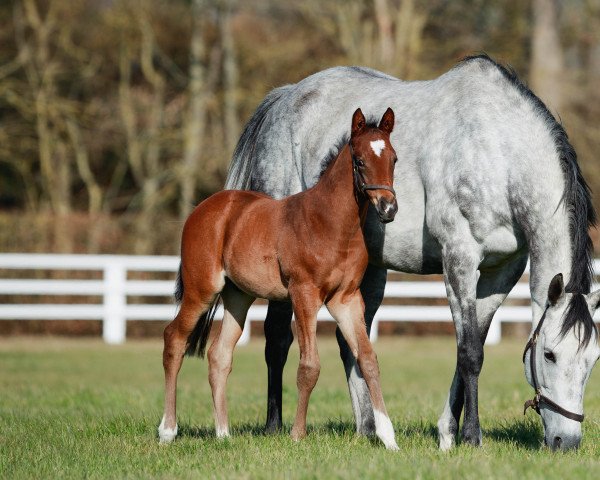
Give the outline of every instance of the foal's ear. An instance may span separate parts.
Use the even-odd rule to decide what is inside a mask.
[[[563,276],[561,272],[553,277],[550,283],[548,293],[548,300],[550,305],[554,306],[560,302],[564,299],[565,292],[564,287]]]
[[[360,108],[358,108],[353,115],[352,121],[351,136],[356,136],[365,128],[366,122],[365,118]]]
[[[379,129],[388,133],[389,135],[393,131],[395,119],[394,111],[389,107],[388,107],[382,118],[378,127]]]

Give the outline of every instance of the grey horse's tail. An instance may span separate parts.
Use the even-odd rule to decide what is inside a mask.
[[[207,311],[202,314],[188,337],[185,351],[186,355],[204,357],[207,342],[220,299],[220,295],[217,295]],[[183,298],[184,290],[184,286],[182,276],[182,267],[180,263],[177,278],[174,296],[177,304],[180,304]]]
[[[275,89],[269,92],[246,125],[234,152],[225,184],[225,189],[232,189],[245,190],[250,189],[251,175],[254,159],[253,154],[259,133],[267,114],[273,105],[287,92],[293,88],[293,85],[287,85]]]

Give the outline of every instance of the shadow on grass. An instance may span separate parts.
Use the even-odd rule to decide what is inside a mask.
[[[208,426],[202,426],[202,427],[183,424],[178,426],[178,436],[182,437],[206,439],[212,438],[216,438],[216,433],[214,425]],[[242,424],[238,424],[230,428],[230,432],[231,436],[248,434],[254,436],[263,436],[267,435],[265,431],[264,425],[253,423],[246,423]],[[287,431],[285,427],[279,432],[283,433]]]
[[[543,434],[539,424],[531,420],[521,420],[504,424],[484,431],[484,435],[489,437],[496,441],[511,444],[530,450],[538,450],[543,447],[542,440]]]
[[[513,445],[530,450],[539,450],[542,446],[541,438],[543,434],[539,425],[531,420],[521,420],[514,422],[507,423],[483,430],[483,435],[496,441]],[[397,437],[420,437],[431,440],[433,444],[437,445],[438,437],[438,432],[436,424],[428,421],[416,421],[408,424],[396,425],[396,431]],[[355,423],[351,421],[336,419],[324,423],[308,425],[307,430],[308,435],[313,434],[332,434],[336,436],[353,436],[356,432]],[[232,436],[241,435],[248,435],[258,437],[262,437],[274,435],[289,435],[291,430],[291,424],[284,424],[282,428],[274,433],[267,433],[262,423],[241,423],[231,427],[230,432]],[[193,426],[184,424],[179,426],[179,437],[207,439],[216,438],[214,425],[206,426]],[[378,445],[380,441],[374,436],[369,437],[371,443]],[[462,443],[459,436],[458,445]]]

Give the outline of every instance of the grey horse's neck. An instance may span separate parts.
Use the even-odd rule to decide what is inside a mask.
[[[552,221],[538,228],[534,237],[530,242],[530,284],[533,314],[532,330],[536,328],[546,306],[548,289],[551,279],[558,273],[562,273],[566,285],[569,281],[572,269],[573,253],[571,237],[569,233],[569,219],[565,208],[561,207],[557,211]]]

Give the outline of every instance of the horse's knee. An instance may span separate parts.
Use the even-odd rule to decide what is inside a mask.
[[[209,366],[209,382],[212,384],[214,380],[220,377],[229,375],[231,371],[232,361],[232,355],[226,354],[220,350],[211,346],[207,355]]]
[[[374,351],[371,349],[369,352],[359,353],[358,359],[358,363],[364,378],[375,378],[379,377],[380,373],[378,365],[377,357]]]
[[[301,359],[298,370],[298,377],[297,382],[299,388],[306,387],[313,388],[317,381],[320,373],[320,362],[316,360]]]
[[[481,371],[484,358],[483,346],[478,342],[471,342],[468,344],[462,344],[458,346],[458,367],[462,374],[478,376]]]
[[[166,369],[170,363],[177,357],[183,354],[182,348],[177,329],[174,321],[168,324],[163,333],[164,342],[163,357],[163,365]]]

